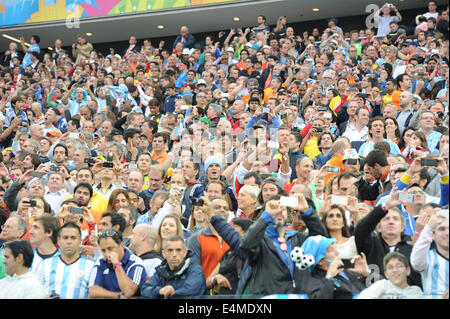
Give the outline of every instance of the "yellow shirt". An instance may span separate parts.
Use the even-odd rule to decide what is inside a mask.
[[[309,139],[304,148],[304,149],[303,153],[307,155],[312,159],[321,154],[321,151],[319,150],[318,143],[318,137],[314,136],[313,137]]]
[[[101,219],[101,215],[105,212],[107,211],[108,202],[108,198],[102,194],[94,192],[94,193],[88,205],[90,211],[94,218],[96,224],[99,225]],[[81,227],[82,230],[88,229],[88,225],[87,223],[83,221],[83,223]],[[66,198],[66,200],[69,199],[73,198],[73,195],[71,195]]]

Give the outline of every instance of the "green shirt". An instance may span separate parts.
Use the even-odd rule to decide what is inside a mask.
[[[4,256],[0,255],[0,279],[4,279],[3,278],[7,277],[7,275],[5,271],[5,266],[3,262],[3,257]]]

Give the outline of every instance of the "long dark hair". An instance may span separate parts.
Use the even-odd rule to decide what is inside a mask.
[[[402,150],[406,147],[406,143],[404,139],[405,133],[410,130],[414,131],[413,132],[417,131],[412,127],[409,126],[405,128],[402,133],[398,143],[397,145],[400,150]]]
[[[327,229],[328,232],[328,228],[326,226],[326,220],[328,216],[328,215],[332,210],[337,209],[341,213],[343,221],[342,234],[342,236],[346,238],[350,238],[351,236],[348,226],[346,217],[345,212],[345,210],[341,207],[336,205],[332,205],[328,211],[324,212],[322,218],[322,222]]]
[[[386,117],[385,120],[385,127],[386,125],[386,121],[389,119],[393,121],[396,126],[395,135],[397,139],[400,139],[401,135],[401,132],[400,132],[398,123],[396,119],[392,117]],[[387,137],[387,133],[385,128],[385,138]]]

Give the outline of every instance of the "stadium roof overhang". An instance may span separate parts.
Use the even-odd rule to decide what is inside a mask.
[[[211,31],[228,30],[232,27],[255,26],[258,14],[266,15],[268,25],[274,25],[280,16],[286,15],[288,23],[318,20],[334,17],[370,15],[370,11],[365,10],[370,3],[382,4],[382,1],[372,1],[350,0],[339,1],[321,0],[270,0],[248,1],[243,0],[229,3],[178,9],[164,10],[132,14],[126,14],[95,18],[84,18],[80,20],[79,29],[73,20],[43,23],[32,23],[15,26],[0,28],[0,34],[6,34],[18,38],[23,36],[28,42],[32,34],[38,34],[41,38],[40,48],[52,46],[56,37],[62,38],[64,47],[75,42],[77,33],[93,33],[88,42],[98,43],[125,41],[133,34],[139,39],[148,39],[173,36],[179,34],[180,26],[188,25],[191,33],[201,33]],[[427,3],[423,0],[396,1],[398,9],[408,9],[425,7]],[[4,51],[11,40],[0,37],[0,51]],[[158,29],[159,25],[163,25],[164,29]],[[233,20],[234,17],[238,17],[240,21]],[[316,7],[320,11],[312,11]]]

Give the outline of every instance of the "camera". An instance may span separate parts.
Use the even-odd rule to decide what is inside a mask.
[[[403,193],[399,192],[398,195],[397,199],[402,202],[409,203],[413,203],[414,201],[414,196],[413,194]]]
[[[44,173],[40,172],[32,172],[31,171],[30,176],[34,177],[41,178],[43,177]]]
[[[328,166],[327,168],[327,172],[334,173],[339,173],[340,171],[340,167]]]
[[[192,199],[192,205],[195,206],[203,206],[204,204],[204,203],[203,199],[194,197]]]
[[[137,167],[137,164],[130,163],[129,165],[128,163],[128,169],[137,169],[138,165]]]
[[[422,158],[421,161],[421,165],[424,166],[428,166],[437,167],[439,163],[440,162],[436,159],[426,158]]]
[[[84,158],[84,163],[92,165],[93,164],[95,164],[95,160],[91,158],[86,158],[85,160]]]
[[[350,259],[341,259],[341,260],[343,263],[343,268],[345,269],[349,269],[354,268],[354,260]]]
[[[115,165],[111,162],[104,162],[102,166],[105,168],[113,168],[114,166]]]
[[[70,213],[75,214],[83,214],[83,208],[81,207],[77,207],[71,206],[69,209]]]
[[[50,169],[51,171],[56,172],[60,172],[60,167],[56,166],[51,166]]]
[[[369,96],[369,95],[364,93],[360,93],[357,95],[361,98],[367,99]]]

